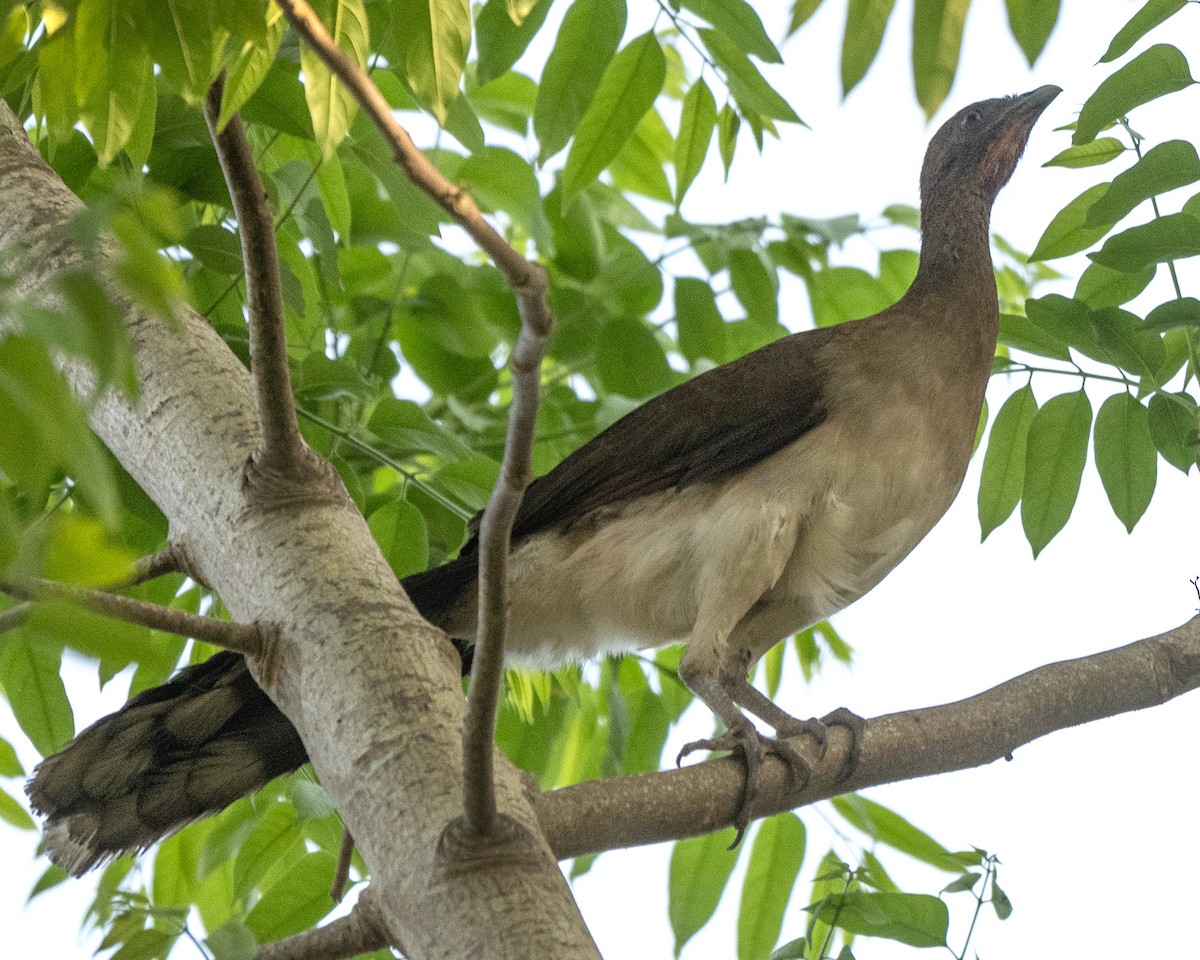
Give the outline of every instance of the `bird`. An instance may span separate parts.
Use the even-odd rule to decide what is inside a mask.
[[[797,776],[807,776],[807,765],[787,739],[807,733],[823,744],[826,724],[843,723],[859,742],[861,720],[842,710],[821,721],[796,719],[751,685],[748,672],[774,644],[849,605],[881,581],[931,530],[958,494],[973,448],[997,342],[999,317],[989,233],[992,204],[1018,164],[1036,120],[1062,90],[1047,85],[1025,94],[979,101],[956,112],[931,138],[921,170],[921,253],[913,284],[895,305],[866,318],[792,334],[661,393],[611,425],[528,486],[512,529],[507,654],[516,662],[543,666],[683,642],[678,676],[721,722],[725,732],[683,748],[732,751],[745,762],[745,781],[735,825],[745,829],[764,755],[775,752]],[[290,722],[254,682],[241,655],[223,652],[134,697],[40,764],[26,787],[32,807],[45,817],[46,848],[52,860],[77,876],[126,850],[140,850],[306,762],[305,747]],[[456,559],[401,581],[417,610],[456,641],[467,673],[476,623],[478,544],[476,526]],[[746,714],[776,731],[767,737]]]

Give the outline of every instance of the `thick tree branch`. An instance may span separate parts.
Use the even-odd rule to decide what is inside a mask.
[[[390,946],[380,914],[370,888],[366,888],[350,913],[323,926],[261,946],[256,955],[256,960],[341,960]]]
[[[447,823],[461,813],[461,738],[463,711],[458,658],[442,635],[418,617],[359,512],[345,493],[283,504],[248,495],[246,465],[261,442],[252,383],[244,367],[203,317],[185,308],[172,325],[137,310],[117,291],[136,359],[140,402],[106,391],[87,407],[95,431],[167,517],[187,569],[213,587],[240,623],[270,623],[278,668],[265,672],[253,657],[249,667],[295,726],[330,798],[344,818],[369,869],[389,941],[426,960],[520,960],[535,955],[577,960],[597,955],[562,874],[538,831],[532,803],[514,768],[501,759],[496,769],[498,798],[506,821],[519,823],[526,843],[510,857],[487,859],[485,869],[447,857],[439,842]],[[108,285],[107,259],[75,244],[68,226],[81,207],[27,139],[21,124],[0,97],[0,258],[17,282],[12,293],[46,310],[65,310],[55,277],[65,270],[90,269]],[[61,369],[76,395],[95,398],[95,376],[85,365],[64,356]]]
[[[249,656],[258,656],[263,652],[264,642],[259,628],[252,625],[219,620],[112,593],[38,579],[18,582],[0,582],[0,591],[27,600],[67,600],[102,615],[137,625],[195,639]]]
[[[305,0],[280,0],[280,6],[291,24],[353,95],[387,140],[395,158],[412,181],[438,202],[489,256],[506,277],[516,295],[522,329],[510,360],[513,398],[500,477],[490,499],[480,528],[479,623],[466,718],[463,731],[464,819],[468,833],[491,836],[496,824],[493,760],[495,723],[503,674],[504,642],[507,624],[508,558],[512,526],[531,473],[531,456],[540,388],[539,371],[545,344],[554,324],[546,298],[548,277],[543,267],[524,258],[485,220],[471,196],[445,178],[425,157],[394,117],[390,106],[369,76],[343,53]]]
[[[843,729],[832,727],[826,756],[815,757],[811,742],[802,737],[792,742],[813,761],[813,777],[801,791],[792,790],[784,766],[773,759],[765,765],[753,817],[764,817],[856,789],[980,766],[1012,755],[1017,748],[1054,731],[1135,710],[1156,706],[1200,686],[1200,616],[1166,633],[1088,657],[1043,666],[968,699],[946,705],[882,716],[868,722],[859,764],[848,780],[838,781],[850,741]],[[560,859],[608,850],[705,834],[731,825],[738,806],[744,773],[739,760],[721,758],[683,769],[579,784],[543,794],[538,803],[542,831]]]
[[[284,310],[271,207],[239,116],[232,116],[222,131],[218,127],[224,80],[222,72],[207,94],[203,110],[224,174],[236,216],[246,277],[251,368],[261,432],[261,448],[255,458],[255,466],[269,476],[293,479],[304,476],[314,465],[300,434],[291,388],[284,323]]]

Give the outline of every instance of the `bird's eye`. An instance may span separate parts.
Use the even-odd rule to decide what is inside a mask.
[[[960,122],[961,128],[965,130],[971,128],[979,123],[981,119],[981,114],[976,110],[971,110],[964,115]]]

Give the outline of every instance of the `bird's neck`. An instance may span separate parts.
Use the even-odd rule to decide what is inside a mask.
[[[990,250],[989,231],[991,199],[965,190],[945,200],[939,197],[927,198],[922,211],[922,238],[918,271],[911,292],[926,297],[931,296],[946,297],[972,304],[985,304],[995,309],[996,289]]]

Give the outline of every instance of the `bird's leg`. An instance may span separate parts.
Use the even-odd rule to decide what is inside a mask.
[[[778,755],[799,787],[806,783],[811,773],[810,764],[785,741],[763,735],[739,709],[729,689],[731,676],[721,674],[713,675],[697,668],[695,663],[688,663],[686,652],[680,667],[680,675],[686,684],[726,726],[726,732],[718,737],[696,740],[685,745],[677,757],[677,764],[694,751],[700,750],[736,752],[742,756],[747,769],[742,794],[734,820],[736,835],[731,848],[740,843],[749,822],[752,803],[758,791],[763,757],[768,751]]]
[[[861,753],[866,721],[846,708],[839,708],[821,719],[800,720],[783,710],[743,677],[737,677],[730,685],[731,698],[745,710],[764,721],[776,731],[777,737],[788,738],[807,735],[813,738],[824,756],[828,726],[840,726],[848,730],[851,740],[847,759],[838,782],[850,776],[857,767]]]

